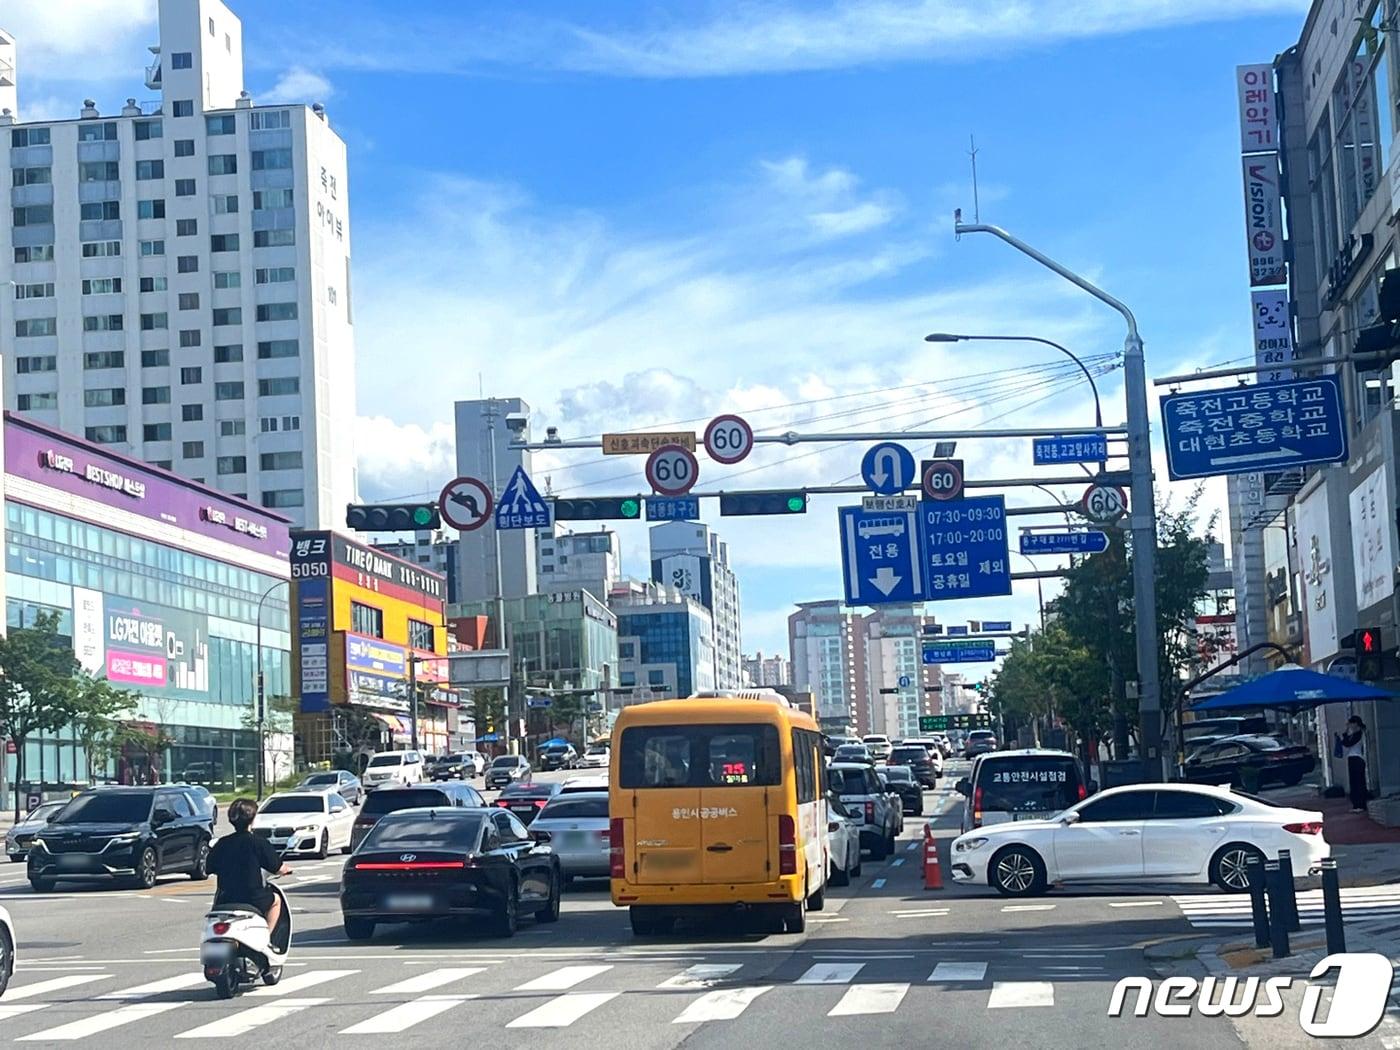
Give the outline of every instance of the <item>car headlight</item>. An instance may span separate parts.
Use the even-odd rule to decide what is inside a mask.
[[[319,826],[314,824],[308,824],[310,825],[299,826],[295,830],[298,834],[305,833],[313,833],[319,831]]]
[[[969,839],[961,839],[955,842],[954,847],[954,851],[959,853],[978,849],[987,844],[989,840],[987,837],[977,837]]]
[[[108,845],[113,845],[130,844],[135,842],[141,837],[139,833],[124,833],[110,837],[108,841]]]

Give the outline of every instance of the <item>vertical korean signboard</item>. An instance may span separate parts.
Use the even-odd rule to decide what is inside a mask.
[[[1247,242],[1250,265],[1250,284],[1255,288],[1280,285],[1286,282],[1278,150],[1278,126],[1271,65],[1253,64],[1236,68],[1239,109]]]
[[[329,543],[324,533],[294,538],[291,556],[291,573],[296,615],[296,665],[300,687],[301,711],[306,714],[327,710],[329,706],[329,649],[331,618],[329,580],[331,563]]]

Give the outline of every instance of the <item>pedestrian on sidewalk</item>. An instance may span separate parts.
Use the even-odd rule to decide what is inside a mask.
[[[1338,735],[1342,756],[1346,758],[1349,781],[1349,791],[1353,812],[1365,812],[1369,794],[1368,790],[1365,751],[1365,724],[1359,716],[1353,715],[1347,721],[1344,733]]]

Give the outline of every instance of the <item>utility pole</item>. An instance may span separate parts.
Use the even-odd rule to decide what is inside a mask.
[[[415,751],[419,750],[419,706],[418,687],[416,673],[418,658],[410,649],[408,654],[410,718],[410,749]]]
[[[509,652],[510,648],[504,616],[503,579],[499,531],[494,521],[490,523],[492,541],[494,586],[493,591],[493,617],[495,622],[497,647]],[[496,449],[497,400],[493,397],[487,401],[486,419],[488,432],[489,482],[493,498],[499,494]],[[516,678],[513,658],[510,658],[510,679],[505,688],[506,741],[509,745],[516,707]],[[524,746],[522,738],[520,749],[523,754]]]

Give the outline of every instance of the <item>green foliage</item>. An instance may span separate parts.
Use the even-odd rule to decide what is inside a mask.
[[[125,723],[134,715],[136,694],[113,686],[105,679],[80,671],[77,680],[78,701],[70,726],[87,757],[87,775],[89,782],[95,780],[98,769],[105,769],[129,741],[130,727]]]

